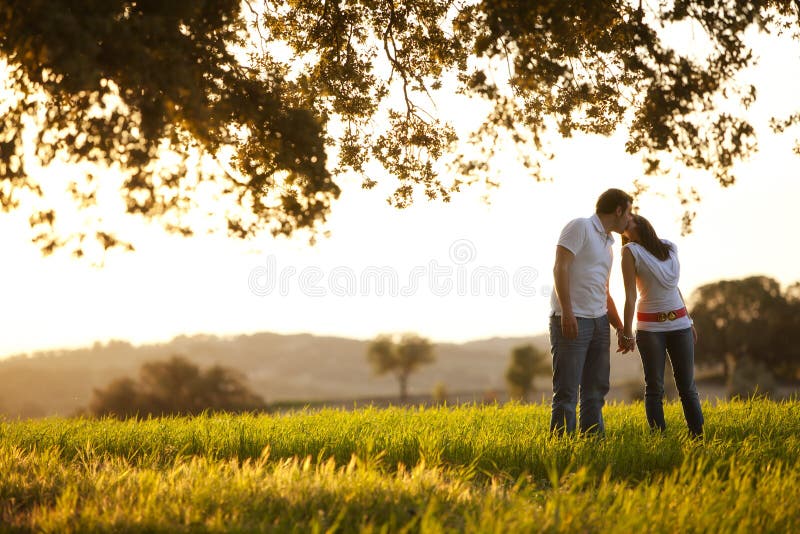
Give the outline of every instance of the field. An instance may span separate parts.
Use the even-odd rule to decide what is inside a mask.
[[[666,405],[668,432],[655,436],[646,428],[643,404],[615,404],[605,407],[606,438],[549,436],[549,407],[540,404],[522,405],[305,411],[282,415],[222,415],[130,421],[75,419],[49,419],[0,423],[0,530],[8,532],[146,531],[151,532],[418,532],[799,532],[800,524],[800,401],[777,403],[760,399],[705,405],[706,440],[693,442],[686,434],[680,404]]]

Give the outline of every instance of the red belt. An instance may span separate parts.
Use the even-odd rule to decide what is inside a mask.
[[[645,322],[660,322],[673,321],[688,314],[687,309],[684,307],[679,309],[666,312],[649,313],[647,312],[637,312],[637,320]]]

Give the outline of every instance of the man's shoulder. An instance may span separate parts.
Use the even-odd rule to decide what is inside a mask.
[[[583,241],[588,233],[589,224],[589,220],[585,218],[575,218],[566,223],[563,227],[560,234],[559,242],[568,241],[574,241],[576,240]]]
[[[564,229],[571,228],[584,227],[588,227],[591,223],[591,217],[580,217],[569,220],[564,226]]]

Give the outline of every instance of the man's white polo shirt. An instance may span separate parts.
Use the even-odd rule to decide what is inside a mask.
[[[576,317],[595,318],[607,314],[607,292],[610,270],[612,266],[614,238],[606,232],[598,216],[594,213],[591,217],[574,219],[565,226],[560,236],[557,244],[571,251],[575,256],[569,271],[570,294],[573,312]],[[551,314],[558,315],[563,313],[555,289],[551,295]]]

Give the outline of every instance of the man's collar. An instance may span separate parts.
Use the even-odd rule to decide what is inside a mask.
[[[596,230],[611,240],[612,243],[614,243],[614,238],[611,233],[606,231],[597,213],[594,213],[590,218]]]

